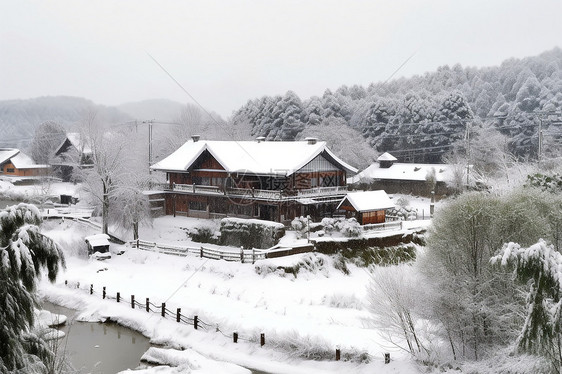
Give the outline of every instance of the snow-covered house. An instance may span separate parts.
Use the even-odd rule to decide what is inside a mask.
[[[68,133],[66,137],[60,145],[55,150],[51,164],[56,175],[57,175],[65,181],[69,181],[71,177],[74,168],[89,168],[93,166],[92,155],[92,151],[86,139],[78,133]]]
[[[94,235],[88,236],[84,238],[88,246],[88,254],[90,255],[96,252],[105,253],[109,252],[109,245],[110,247],[109,236],[106,234],[96,234]]]
[[[362,225],[368,224],[383,223],[386,221],[386,210],[394,207],[394,204],[385,191],[379,190],[374,191],[361,191],[351,192],[346,195],[339,204],[337,208],[345,211],[347,218],[354,217]]]
[[[448,194],[450,187],[458,176],[459,172],[454,165],[444,164],[427,164],[405,163],[398,163],[396,158],[389,153],[383,153],[376,162],[354,176],[348,179],[349,184],[359,185],[364,183],[369,185],[373,190],[383,190],[389,193],[400,193],[429,196],[434,187],[436,196]]]
[[[340,159],[327,148],[326,143],[312,138],[301,141],[265,141],[262,137],[252,141],[204,141],[195,136],[168,157],[153,165],[150,169],[166,172],[168,182],[165,188],[165,206],[166,214],[171,215],[181,214],[194,217],[209,218],[232,216],[263,219],[285,223],[298,216],[307,215],[318,218],[331,215],[347,192],[347,176],[358,171]]]
[[[50,169],[50,165],[45,165],[37,164],[27,155],[14,148],[0,148],[0,175],[4,176],[21,177],[28,177],[30,178],[48,175]]]

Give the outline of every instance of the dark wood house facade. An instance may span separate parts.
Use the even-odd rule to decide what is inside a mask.
[[[166,172],[168,182],[165,186],[165,212],[169,215],[182,215],[201,218],[217,218],[229,216],[261,219],[287,223],[297,216],[308,215],[317,218],[333,215],[337,206],[347,191],[346,181],[348,174],[357,172],[354,168],[346,164],[327,149],[325,142],[318,142],[314,139],[296,142],[285,142],[247,141],[243,142],[205,141],[196,138],[186,143],[167,158],[152,166],[152,169]]]
[[[344,211],[347,218],[355,217],[361,225],[383,223],[386,221],[386,210],[394,207],[394,204],[385,191],[381,190],[375,191],[358,191],[348,193],[338,206],[337,208]]]
[[[74,169],[78,168],[81,169],[93,167],[92,151],[88,143],[82,135],[78,133],[68,133],[65,139],[55,150],[51,164],[54,174],[66,182],[71,180]]]
[[[49,175],[50,170],[50,166],[37,164],[27,155],[22,153],[18,149],[10,148],[0,148],[0,176],[20,177],[24,177],[33,179],[35,177],[43,177]]]

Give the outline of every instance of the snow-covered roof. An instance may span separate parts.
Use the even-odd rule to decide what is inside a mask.
[[[367,168],[351,178],[348,179],[350,183],[356,183],[364,178],[378,180],[393,180],[416,181],[425,181],[428,174],[435,170],[436,181],[441,182],[449,182],[453,180],[454,168],[452,165],[444,164],[426,164],[404,163],[393,163],[389,168],[381,168],[379,163],[373,163]]]
[[[66,133],[66,137],[60,145],[56,148],[55,153],[56,155],[60,150],[62,146],[68,141],[75,149],[84,154],[91,154],[92,152],[91,148],[87,141],[82,139],[81,133]]]
[[[377,190],[375,191],[357,191],[348,193],[343,199],[338,206],[338,210],[346,201],[358,212],[364,212],[388,209],[394,207],[394,204],[384,190]]]
[[[35,164],[31,157],[27,155],[20,152],[21,153],[19,153],[13,157],[11,159],[12,164],[18,169],[28,169],[49,168],[49,165],[37,164]]]
[[[0,164],[2,164],[4,163],[16,155],[20,152],[18,149],[12,148],[0,148]]]
[[[385,152],[377,158],[377,161],[397,161],[397,158],[396,158],[389,153],[387,152]]]
[[[248,172],[261,175],[290,175],[304,166],[324,151],[337,163],[343,168],[352,173],[356,173],[357,169],[349,165],[340,159],[328,149],[325,142],[318,142],[311,144],[307,141],[211,141],[199,140],[195,142],[191,139],[169,156],[150,167],[154,170],[171,171],[186,171],[206,149],[223,167],[228,172]]]
[[[91,148],[87,141],[88,140],[83,139],[80,133],[67,133],[67,138],[74,147],[83,153],[87,154],[92,152]]]
[[[109,240],[109,236],[106,234],[97,234],[85,237],[85,241],[87,242],[93,247],[103,246],[110,245]]]

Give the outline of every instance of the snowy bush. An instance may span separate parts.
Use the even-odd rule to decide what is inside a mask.
[[[308,231],[312,233],[316,232],[319,236],[330,235],[333,233],[340,233],[346,237],[357,237],[361,235],[361,227],[355,218],[345,219],[347,218],[331,218],[327,217],[322,219],[321,222],[309,222],[306,217],[296,217],[291,223],[291,228],[297,232],[297,237],[300,238],[305,237]]]
[[[359,237],[362,231],[360,225],[354,217],[349,219],[336,219],[335,224],[336,229],[340,232],[346,237]]]
[[[408,207],[396,206],[396,207],[388,209],[386,213],[388,217],[395,217],[399,220],[405,221],[410,220],[416,220],[417,218],[417,212],[414,208]]]
[[[342,293],[335,293],[329,296],[325,295],[322,300],[323,304],[331,307],[348,309],[352,309],[363,310],[363,304],[361,300],[357,298],[354,294],[350,295]]]
[[[267,345],[277,349],[281,349],[289,352],[293,355],[303,358],[313,360],[329,360],[333,359],[335,350],[327,340],[319,336],[313,337],[308,335],[304,336],[299,334],[296,330],[280,335],[272,335],[268,340]]]
[[[462,364],[462,372],[466,374],[548,374],[553,373],[548,363],[544,358],[538,356],[525,354],[517,355],[513,354],[509,349],[502,349],[481,361],[469,361]]]
[[[346,259],[340,252],[333,257],[333,265],[335,269],[339,270],[346,275],[350,274],[349,268],[348,270]]]
[[[264,249],[272,247],[277,244],[280,238],[284,236],[285,232],[285,228],[283,224],[274,222],[251,219],[229,218],[223,218],[220,223],[220,244],[225,245],[248,248],[257,248]]]
[[[290,275],[297,279],[298,274],[305,274],[303,273],[316,274],[320,273],[327,276],[329,272],[327,268],[327,262],[323,255],[319,255],[315,253],[306,253],[293,264],[289,265],[276,265],[272,262],[266,261],[261,261],[255,265],[255,272],[260,275],[265,276],[275,273],[283,277]]]
[[[396,201],[396,206],[397,206],[401,208],[405,208],[409,206],[410,204],[410,203],[409,199],[404,196],[400,196]]]
[[[415,261],[417,252],[416,246],[412,244],[403,244],[403,245],[380,247],[369,247],[357,249],[345,248],[341,253],[343,257],[349,260],[357,266],[362,267],[366,267],[371,265],[384,266],[399,265],[397,264],[408,263]]]
[[[296,217],[292,220],[291,225],[292,229],[296,231],[302,231],[306,229],[307,227],[307,223],[306,218],[301,216],[302,217]]]
[[[281,334],[265,334],[268,336],[267,345],[277,349],[286,351],[297,357],[312,360],[333,360],[335,357],[335,348],[325,339],[319,336],[301,335],[295,329],[289,332]],[[340,358],[344,361],[367,363],[371,360],[367,353],[352,348],[350,349],[344,349]]]
[[[526,186],[540,188],[541,190],[553,193],[558,193],[562,192],[562,175],[558,173],[554,173],[551,175],[546,175],[539,173],[534,174],[527,176]]]
[[[203,226],[201,227],[196,227],[190,230],[188,234],[193,241],[203,243],[210,243],[215,244],[220,240],[215,233],[215,228],[208,226]]]

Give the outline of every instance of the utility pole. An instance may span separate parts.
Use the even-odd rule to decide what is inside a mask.
[[[149,174],[151,174],[152,173],[150,168],[152,164],[152,157],[153,153],[152,142],[153,134],[152,136],[153,129],[152,125],[153,125],[154,120],[149,120],[147,121],[148,125],[148,160]]]
[[[467,161],[466,170],[466,186],[467,190],[469,188],[470,176],[470,165],[471,153],[470,132],[470,122],[467,122],[466,129],[466,133],[465,137],[466,141],[466,163]]]
[[[542,133],[543,118],[542,114],[540,115],[539,116],[538,135],[538,157],[537,155],[539,168],[540,168],[542,155],[543,143],[543,131]]]

